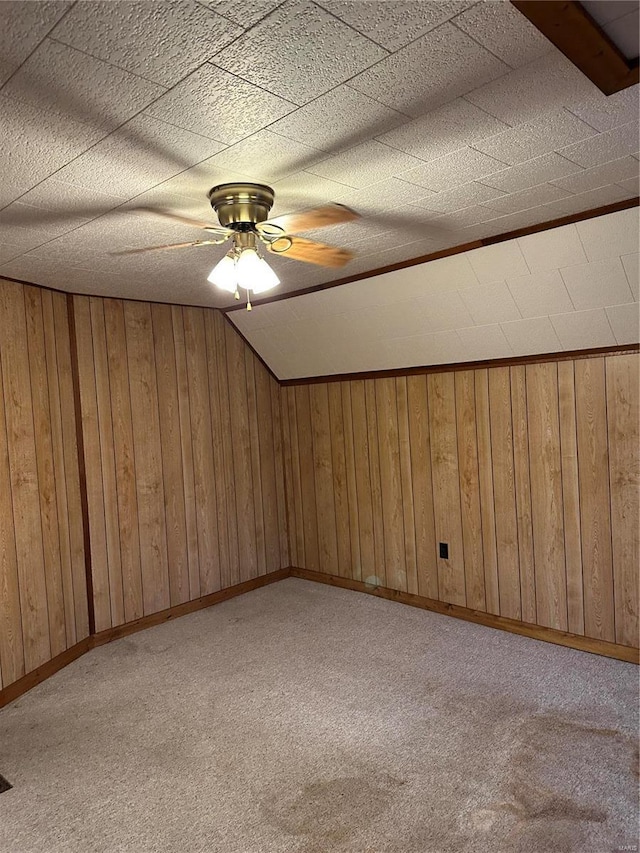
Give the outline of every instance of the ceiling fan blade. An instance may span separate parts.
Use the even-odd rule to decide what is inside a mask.
[[[336,204],[331,204],[319,207],[283,215],[261,224],[266,226],[274,225],[289,233],[303,232],[315,229],[346,222],[359,218],[359,214],[344,205]]]
[[[232,231],[226,228],[212,224],[203,220],[185,216],[163,208],[141,206],[137,207],[127,208],[131,211],[135,211],[146,212],[163,217],[184,225],[205,229],[208,231],[230,235]]]
[[[152,251],[170,250],[204,246],[211,245],[218,245],[223,241],[215,240],[208,240],[204,241],[194,241],[182,243],[152,246],[115,252],[110,253],[110,254],[119,256],[137,254]]]
[[[281,254],[288,258],[327,267],[342,267],[355,256],[347,250],[312,241],[301,237],[285,237],[276,241],[272,244],[267,246],[268,250],[275,254]],[[278,243],[290,243],[289,247],[282,251],[277,248]]]

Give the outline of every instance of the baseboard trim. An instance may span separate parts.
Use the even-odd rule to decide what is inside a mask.
[[[582,651],[636,664],[640,663],[640,651],[634,648],[527,623],[431,599],[418,595],[383,587],[375,587],[359,581],[309,570],[291,567],[289,576],[361,592],[485,626],[576,649]]]
[[[286,568],[246,581],[199,598],[141,618],[132,622],[111,628],[89,636],[19,679],[0,690],[0,709],[12,702],[92,649],[112,641],[214,605],[272,583],[285,579],[291,572]]]

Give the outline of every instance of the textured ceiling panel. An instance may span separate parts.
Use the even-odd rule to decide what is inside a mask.
[[[458,254],[334,288],[254,307],[253,312],[232,311],[228,315],[281,379],[507,357],[638,342],[638,207]]]
[[[4,154],[0,201],[0,273],[62,288],[129,297],[224,306],[234,297],[211,287],[205,278],[227,247],[126,255],[113,254],[127,249],[202,239],[203,231],[135,208],[164,208],[216,224],[205,194],[214,184],[241,180],[267,181],[277,190],[273,216],[332,201],[351,206],[362,218],[345,226],[313,231],[313,238],[347,247],[356,256],[340,271],[270,256],[281,279],[280,291],[298,290],[637,195],[638,87],[606,97],[506,2],[395,0],[249,0],[241,4],[224,0],[132,1],[78,2],[3,2],[0,38],[0,145]],[[432,352],[447,351],[460,337],[440,328],[428,342]],[[496,330],[474,337],[478,348],[487,347]],[[455,290],[475,285],[461,269]],[[512,277],[539,272],[535,269],[511,271]]]

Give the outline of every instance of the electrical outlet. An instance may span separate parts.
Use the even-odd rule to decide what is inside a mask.
[[[444,543],[440,542],[439,545],[439,555],[441,559],[448,559],[449,555],[448,543]]]

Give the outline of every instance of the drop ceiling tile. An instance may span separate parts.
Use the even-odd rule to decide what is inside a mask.
[[[251,179],[260,181],[269,180],[278,180],[307,167],[326,155],[321,152],[267,131],[263,130],[237,143],[211,158],[210,162],[215,167],[226,167]]]
[[[301,105],[326,92],[386,56],[387,52],[311,2],[286,2],[280,7],[216,56],[213,61],[217,65],[275,94]],[[310,49],[309,39],[311,32],[317,49]]]
[[[212,158],[208,158],[164,181],[157,187],[165,192],[187,197],[201,201],[206,198],[208,190],[218,184],[233,181],[245,181],[245,176],[228,168],[212,162]]]
[[[509,321],[522,318],[505,281],[494,282],[490,284],[484,284],[480,287],[474,287],[460,291],[460,295],[473,320],[473,324],[481,326]]]
[[[430,161],[458,150],[477,139],[495,135],[508,128],[506,124],[481,110],[462,98],[456,98],[450,102],[378,137],[384,143],[426,161]]]
[[[587,259],[575,225],[567,225],[516,239],[530,271],[536,273],[576,264],[585,263]]]
[[[332,157],[325,159],[306,170],[354,188],[363,188],[391,177],[400,175],[420,165],[422,161],[373,140],[371,140]]]
[[[605,217],[598,217],[580,222],[575,225],[586,254],[586,258],[590,261],[633,253],[638,250],[639,234],[638,208],[634,207],[616,214],[610,214]],[[559,267],[566,264],[558,264]]]
[[[455,25],[464,31],[499,58],[513,68],[528,64],[537,58],[550,52],[551,44],[512,4],[504,2],[481,2],[475,4],[472,8],[456,17]]]
[[[6,0],[2,4],[2,28],[0,32],[0,55],[2,59],[0,67],[0,86],[2,86],[27,58],[49,32],[64,13],[72,6],[72,2],[49,2],[29,3]]]
[[[344,187],[340,199],[341,203],[364,215],[369,213],[373,214],[396,208],[402,208],[408,205],[420,204],[425,197],[433,195],[430,191],[397,178],[392,177],[362,188],[354,189]]]
[[[563,350],[568,351],[597,347],[613,346],[617,343],[604,309],[594,309],[589,310],[551,316],[550,319],[561,343]]]
[[[513,193],[548,182],[557,183],[557,179],[583,171],[581,167],[553,152],[516,165],[487,177],[481,181],[486,184],[509,193]]]
[[[350,148],[365,140],[401,123],[406,120],[406,116],[343,84],[269,126],[270,131],[305,144],[333,153]]]
[[[453,189],[431,194],[415,202],[415,206],[422,207],[434,211],[446,213],[453,212],[485,202],[503,195],[502,191],[492,188],[480,183],[471,182]]]
[[[517,356],[529,355],[544,353],[558,352],[562,350],[562,346],[549,317],[542,316],[533,318],[518,320],[502,324],[502,329],[511,347],[513,354]]]
[[[480,204],[466,208],[450,213],[440,215],[435,222],[438,227],[455,231],[494,219],[498,214],[493,210]]]
[[[640,11],[637,6],[630,13],[606,25],[604,28],[605,33],[628,60],[638,60],[639,51]]]
[[[472,89],[505,73],[509,67],[449,22],[438,27],[349,81],[351,86],[367,94],[374,95],[380,102],[413,116],[417,116],[468,92]],[[412,69],[411,74],[407,74],[407,67]]]
[[[422,366],[449,363],[466,360],[460,339],[456,331],[442,331],[430,334],[399,338],[386,341],[384,345],[385,361],[396,367],[403,367]]]
[[[466,147],[425,164],[402,174],[402,179],[434,191],[443,191],[487,176],[503,169],[505,164],[471,148]]]
[[[23,253],[78,227],[87,220],[81,217],[71,216],[47,222],[39,222],[35,218],[42,214],[43,210],[17,201],[0,211],[0,231],[3,241],[21,247]]]
[[[424,282],[430,293],[460,290],[468,287],[480,285],[478,279],[470,263],[468,254],[462,253],[434,260],[422,265],[416,273]]]
[[[625,157],[566,176],[554,179],[553,183],[557,186],[574,193],[586,192],[612,183],[616,183],[625,179],[637,177],[639,170],[639,162],[632,157]]]
[[[633,302],[633,295],[629,286],[620,258],[610,258],[603,260],[561,268],[560,273],[564,281],[574,306],[578,310],[585,310]]]
[[[319,4],[359,32],[390,51],[396,51],[468,8],[472,4],[463,0],[445,0],[445,2],[425,3],[400,0],[390,3],[385,0],[370,0],[364,3],[353,0],[319,0]]]
[[[465,254],[479,281],[482,285],[503,281],[510,276],[523,276],[529,274],[529,270],[518,244],[513,240],[478,248]]]
[[[600,90],[596,89],[588,100],[577,103],[572,103],[569,108],[571,112],[599,131],[606,131],[631,122],[638,122],[640,95],[639,86],[637,84],[608,96],[604,95]]]
[[[630,197],[637,197],[640,193],[640,183],[637,175],[636,177],[624,179],[617,182],[617,185]]]
[[[473,148],[511,165],[521,163],[595,135],[596,131],[564,109],[540,115],[531,121],[505,131],[495,136],[474,142]]]
[[[542,205],[539,209],[539,222],[546,222],[576,213],[591,210],[620,201],[628,198],[628,192],[616,184],[613,184],[574,195],[569,195],[564,198]]]
[[[167,124],[145,115],[139,115],[126,124],[122,129],[115,132],[59,171],[57,177],[63,181],[103,192],[130,197],[146,190],[176,174],[184,167],[208,158],[222,147],[220,143]],[[129,137],[129,133],[135,136],[135,141]]]
[[[629,285],[636,301],[640,301],[640,281],[639,258],[638,252],[635,252],[621,256],[621,260],[626,274]]]
[[[47,113],[55,112],[67,119],[101,130],[103,135],[123,123],[147,106],[165,91],[164,87],[141,78],[60,43],[45,39],[3,88],[3,95],[21,100]]]
[[[147,114],[191,131],[227,144],[236,142],[259,130],[295,109],[295,105],[210,64],[205,64],[178,84],[149,108]]]
[[[24,251],[22,246],[5,242],[4,239],[0,244],[0,264],[3,264],[16,258],[22,255]]]
[[[618,345],[632,344],[636,344],[640,342],[640,307],[637,302],[632,305],[619,305],[606,308],[606,313]]]
[[[193,2],[124,2],[98,2],[78,3],[55,28],[51,36],[56,40],[169,88],[236,38],[244,30],[223,17]]]
[[[502,214],[515,213],[537,207],[567,197],[570,193],[551,184],[544,184],[529,188],[513,194],[487,200],[484,204],[488,207]]]
[[[512,349],[500,326],[495,324],[456,329],[461,342],[462,349],[460,361],[471,361],[509,357],[513,355]]]
[[[275,194],[275,203],[270,215],[272,218],[288,212],[334,202],[344,203],[343,198],[346,192],[350,191],[344,185],[313,174],[309,172],[298,172],[271,184]]]
[[[42,209],[49,210],[63,222],[64,218],[88,220],[100,215],[124,203],[128,199],[123,196],[117,196],[87,188],[74,186],[52,177],[47,179],[21,197],[22,204],[40,208],[38,215],[42,215]]]
[[[479,86],[465,96],[467,100],[506,123],[514,125],[529,121],[532,116],[563,107],[569,107],[576,102],[589,100],[598,89],[575,66],[558,51],[553,51],[528,64],[484,85]]]
[[[424,322],[424,331],[435,332],[473,325],[474,321],[459,293],[454,291],[447,292],[441,291],[428,293],[415,301],[415,309],[420,315]]]
[[[619,158],[636,153],[639,147],[638,128],[637,123],[628,123],[612,130],[584,140],[573,145],[563,148],[558,151],[562,156],[586,168],[598,165]]]
[[[507,285],[514,300],[523,318],[534,318],[552,314],[566,313],[572,311],[574,307],[561,275],[557,269],[553,269],[546,272],[539,272],[532,275],[520,275],[507,278]]]
[[[240,4],[235,0],[201,0],[201,4],[232,21],[244,29],[249,28],[276,9],[281,4],[282,0],[245,0]]]
[[[585,0],[582,4],[590,15],[602,26],[603,26],[629,13],[630,9],[634,8],[637,4],[631,0]]]

